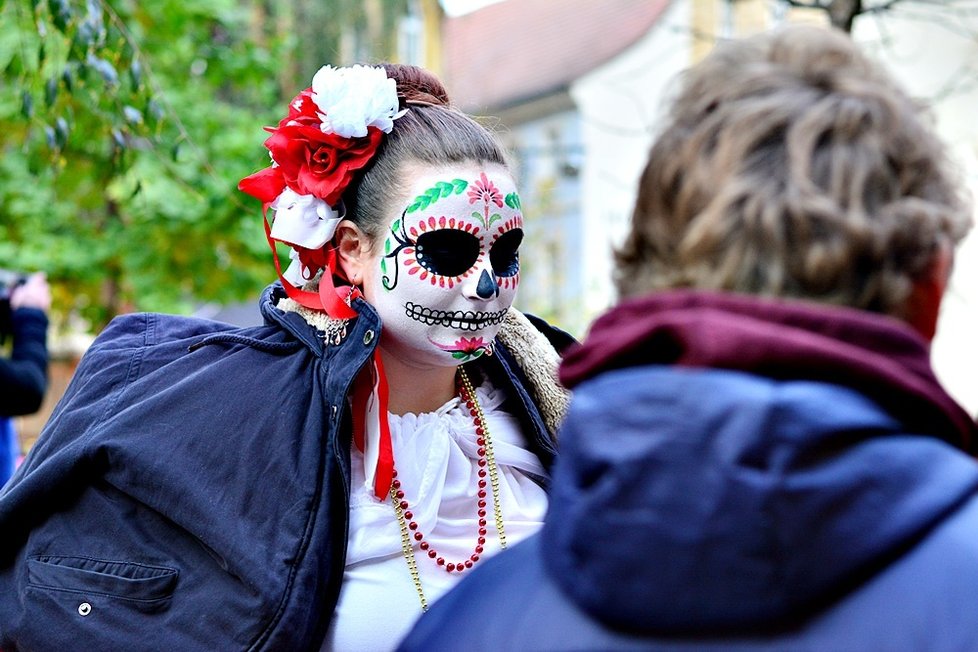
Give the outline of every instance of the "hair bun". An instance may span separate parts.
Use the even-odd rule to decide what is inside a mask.
[[[447,91],[439,79],[432,73],[420,67],[411,65],[386,63],[382,65],[388,77],[395,80],[397,88],[397,93],[401,107],[406,105],[421,106],[450,106],[451,102]]]

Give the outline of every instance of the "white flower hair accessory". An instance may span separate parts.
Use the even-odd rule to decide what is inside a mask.
[[[398,102],[395,81],[387,77],[383,69],[357,65],[347,68],[322,67],[314,76],[312,82],[312,100],[320,110],[319,116],[322,121],[322,130],[348,138],[366,136],[368,127],[374,127],[386,133],[393,129],[393,120],[403,115],[404,111],[398,112]]]
[[[316,73],[311,86],[298,94],[289,105],[289,113],[277,126],[265,128],[272,134],[264,141],[272,160],[271,165],[241,181],[238,188],[263,202],[263,211],[273,209],[274,219],[270,229],[266,220],[266,232],[283,286],[290,297],[301,305],[326,312],[336,319],[349,319],[356,314],[339,296],[348,297],[350,292],[334,288],[331,276],[337,272],[335,253],[328,245],[342,216],[341,199],[356,173],[367,165],[374,156],[383,136],[393,129],[394,121],[406,112],[400,111],[395,80],[388,78],[384,68],[357,65],[340,68],[325,66]],[[276,240],[293,248],[293,262],[288,274],[282,274],[275,247]],[[319,294],[302,290],[291,281],[299,278],[308,280],[323,270]]]

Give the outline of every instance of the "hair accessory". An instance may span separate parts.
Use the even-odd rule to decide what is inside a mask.
[[[273,161],[270,166],[241,180],[237,188],[262,201],[266,236],[273,253],[277,272],[289,297],[305,307],[326,311],[332,318],[349,319],[357,314],[344,299],[348,290],[334,287],[332,276],[337,270],[335,250],[327,246],[345,213],[342,197],[357,171],[365,167],[374,156],[384,133],[392,131],[394,121],[407,111],[399,111],[395,80],[388,78],[384,68],[356,65],[340,68],[325,66],[315,74],[310,87],[300,92],[290,103],[288,115],[275,127],[265,127],[272,134],[264,143]],[[274,242],[282,242],[291,247],[289,268],[282,272]],[[323,270],[318,294],[300,288]],[[275,214],[270,227],[267,213],[270,208]]]

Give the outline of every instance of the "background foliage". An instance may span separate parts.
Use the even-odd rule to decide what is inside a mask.
[[[384,26],[402,3],[296,0],[290,3],[252,0],[157,0],[0,0],[0,148],[0,267],[25,271],[46,270],[55,292],[55,319],[78,314],[96,331],[117,313],[135,309],[181,312],[202,301],[228,302],[253,298],[273,276],[256,203],[236,190],[237,181],[267,164],[262,125],[276,124],[289,100],[324,62],[339,63],[344,26]],[[381,13],[372,23],[366,11],[372,7]]]

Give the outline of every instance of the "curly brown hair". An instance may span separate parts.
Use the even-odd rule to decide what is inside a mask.
[[[722,44],[707,58],[688,72],[641,178],[630,234],[616,254],[616,285],[623,298],[659,289],[688,287],[813,300],[903,317],[914,280],[926,274],[940,245],[957,243],[971,226],[971,209],[924,108],[906,95],[880,66],[865,57],[845,34],[815,27],[790,27],[750,39]]]

